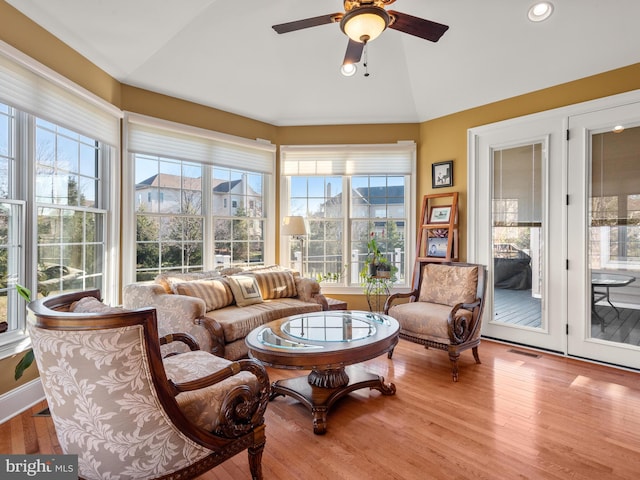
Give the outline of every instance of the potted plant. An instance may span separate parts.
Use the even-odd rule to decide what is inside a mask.
[[[367,272],[370,277],[377,276],[377,268],[383,258],[375,236],[375,232],[371,232],[369,241],[367,243],[368,254],[365,263],[367,267]]]
[[[26,351],[21,359],[15,368],[14,374],[14,378],[16,381],[21,378],[25,370],[32,364],[34,360],[34,356],[33,349],[30,348]],[[16,284],[16,289],[18,293],[27,303],[31,301],[31,291],[25,287],[19,284]]]
[[[388,263],[387,259],[382,259],[378,265],[377,266],[376,272],[376,276],[380,278],[390,278],[391,276],[392,265]]]

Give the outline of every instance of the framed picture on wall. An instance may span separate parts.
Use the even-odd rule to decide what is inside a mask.
[[[453,160],[446,161],[432,164],[432,188],[450,187],[453,186]]]

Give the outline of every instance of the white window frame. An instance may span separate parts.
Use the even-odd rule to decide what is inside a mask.
[[[280,145],[280,218],[290,215],[290,177],[295,176],[311,176],[315,175],[343,177],[343,194],[347,191],[347,197],[343,202],[343,258],[347,264],[351,264],[350,245],[351,211],[351,204],[349,192],[351,187],[350,179],[354,176],[405,176],[405,199],[406,215],[405,236],[406,240],[404,265],[405,275],[405,283],[391,287],[392,292],[409,292],[415,256],[416,208],[417,203],[416,178],[416,144],[412,141],[399,141],[395,144],[337,145]],[[323,293],[363,294],[363,287],[355,285],[352,278],[352,285],[333,285],[329,283],[322,283]],[[279,256],[282,262],[289,261],[290,239],[281,237]]]
[[[211,167],[218,167],[265,174],[263,198],[265,213],[263,217],[265,226],[264,237],[264,264],[275,263],[275,156],[276,146],[266,140],[260,139],[253,140],[147,116],[126,111],[123,132],[123,155],[124,163],[122,175],[123,196],[123,205],[133,206],[123,210],[122,251],[123,267],[122,276],[124,285],[136,283],[136,225],[135,198],[135,176],[134,153],[141,153],[202,163]],[[213,252],[213,230],[205,228],[203,268],[206,270],[215,269],[215,256]],[[223,156],[226,161],[216,161],[219,155]]]
[[[103,167],[101,172],[104,188],[104,207],[107,211],[106,217],[104,266],[103,297],[108,303],[119,300],[119,260],[118,237],[119,211],[120,184],[109,180],[119,177],[118,152],[120,145],[120,120],[123,114],[119,109],[4,42],[0,41],[0,102],[16,109],[16,128],[17,132],[15,150],[18,167],[16,193],[13,197],[14,201],[24,205],[23,227],[25,232],[23,263],[16,281],[33,291],[37,292],[37,243],[36,238],[37,226],[35,194],[35,170],[31,161],[35,134],[33,118],[38,117],[99,141],[103,146]],[[20,309],[16,329],[0,334],[0,359],[22,352],[31,344],[26,328],[26,309]]]

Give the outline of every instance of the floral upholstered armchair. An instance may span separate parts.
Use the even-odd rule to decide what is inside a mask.
[[[261,457],[265,442],[264,414],[270,393],[268,376],[263,366],[254,360],[230,361],[196,349],[198,344],[187,335],[169,335],[159,340],[154,309],[128,310],[106,306],[99,301],[100,291],[94,290],[43,298],[28,305],[28,326],[35,356],[51,414],[63,453],[78,455],[79,477],[86,479],[181,479],[194,478],[247,448],[250,468],[253,479],[261,479]],[[190,351],[162,359],[160,344],[181,339],[191,347]]]
[[[458,380],[458,359],[462,351],[471,349],[476,363],[481,363],[478,354],[478,346],[480,342],[481,325],[486,287],[486,267],[481,265],[457,262],[446,262],[440,263],[418,262],[415,267],[413,292],[390,295],[386,303],[384,312],[398,320],[400,327],[400,338],[429,347],[447,351],[452,365],[452,374],[454,382]],[[409,298],[409,303],[395,303],[399,298]],[[390,351],[387,357],[391,358],[394,351]]]

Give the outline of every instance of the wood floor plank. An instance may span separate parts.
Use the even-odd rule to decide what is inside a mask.
[[[340,400],[329,413],[327,434],[313,435],[311,413],[292,398],[279,397],[270,402],[266,414],[267,442],[263,457],[264,479],[357,480],[422,480],[426,479],[547,480],[578,479],[636,480],[640,471],[640,374],[484,340],[480,346],[481,365],[476,365],[470,352],[463,353],[460,362],[460,381],[453,384],[447,353],[400,341],[391,361],[384,356],[365,362],[366,368],[395,383],[398,392],[391,397],[374,390],[359,390]],[[47,450],[59,448],[55,437],[46,437],[54,430],[50,418],[35,418],[27,412],[0,426],[0,453],[21,453],[28,449],[34,431],[40,453],[53,453]],[[201,476],[201,480],[225,480],[250,478],[246,451]],[[271,380],[296,376],[304,372],[268,369]]]

